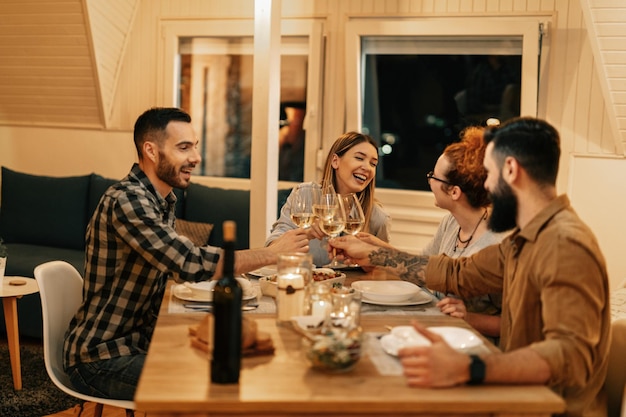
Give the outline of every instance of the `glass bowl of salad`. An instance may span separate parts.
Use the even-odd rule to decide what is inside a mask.
[[[362,331],[360,327],[356,326],[349,329],[324,326],[321,332],[303,340],[304,350],[307,359],[313,369],[328,372],[347,372],[354,368],[361,356],[362,344]]]

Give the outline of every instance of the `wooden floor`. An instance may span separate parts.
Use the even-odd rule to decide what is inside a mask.
[[[124,409],[109,406],[105,405],[102,413],[102,417],[125,417],[126,415]],[[77,417],[80,411],[80,407],[78,405],[73,408],[57,413],[45,416],[43,417]],[[80,416],[83,417],[93,417],[94,413],[95,405],[94,403],[89,402],[84,404],[84,408]],[[146,413],[136,410],[134,413],[135,417],[147,417]]]

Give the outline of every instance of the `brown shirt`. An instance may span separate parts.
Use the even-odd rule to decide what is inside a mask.
[[[499,244],[484,249],[471,257],[456,260],[445,256],[431,257],[426,270],[426,281],[429,288],[444,292],[453,292],[464,298],[499,291],[503,293],[502,321],[500,347],[505,352],[527,346],[531,347],[549,363],[551,370],[550,386],[567,401],[567,416],[606,416],[606,406],[603,395],[599,396],[606,374],[610,332],[610,313],[608,280],[604,258],[593,234],[572,209],[567,196],[563,195],[556,199],[521,230],[517,229]]]

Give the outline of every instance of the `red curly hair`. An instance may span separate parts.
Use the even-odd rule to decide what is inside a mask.
[[[488,206],[490,203],[488,193],[484,187],[484,183],[487,177],[487,173],[483,165],[483,161],[486,147],[483,138],[484,128],[477,126],[471,126],[464,129],[460,134],[461,141],[448,145],[443,152],[449,162],[449,171],[445,177],[453,184],[458,185],[466,195],[471,206],[476,208]]]

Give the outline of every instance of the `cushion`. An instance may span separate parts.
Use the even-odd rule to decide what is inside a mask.
[[[87,207],[90,175],[69,177],[60,177],[38,176],[16,172],[2,166],[2,181],[0,215],[0,233],[7,243],[24,243],[74,249],[84,249],[85,227],[87,221]]]
[[[177,219],[175,225],[176,223],[176,230],[179,234],[189,238],[196,246],[202,246],[207,245],[209,241],[209,237],[213,228],[213,225],[208,223],[194,222],[182,219]]]
[[[227,220],[234,220],[237,226],[236,249],[248,248],[249,244],[249,191],[245,190],[225,189],[214,187],[208,187],[203,185],[191,183],[186,190],[183,219],[191,221],[209,223],[216,226],[209,239],[209,245],[222,247],[223,242],[222,229],[222,223]]]
[[[234,220],[237,224],[236,249],[249,249],[249,207],[250,194],[249,190],[225,189],[217,187],[212,187],[191,183],[185,193],[184,211],[181,217],[187,220],[214,224],[215,230],[210,234],[209,245],[221,247],[223,245],[222,224],[224,220]],[[292,189],[280,189],[277,196],[277,219],[280,215],[280,211]]]
[[[87,220],[89,221],[95,210],[102,196],[107,189],[112,185],[118,182],[118,180],[103,177],[95,173],[90,175],[90,182],[88,200],[88,207]]]

